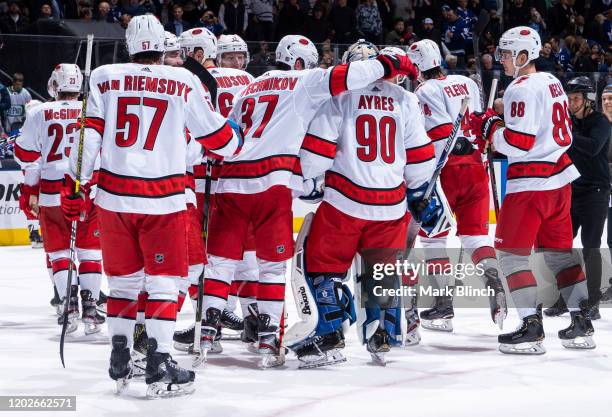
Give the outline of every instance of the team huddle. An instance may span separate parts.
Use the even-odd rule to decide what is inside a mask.
[[[98,313],[102,267],[108,278],[106,320],[112,347],[109,372],[121,393],[133,377],[145,376],[148,398],[192,394],[195,372],[180,367],[170,354],[172,348],[195,353],[197,364],[220,350],[222,337],[239,337],[265,368],[283,366],[287,347],[295,353],[303,369],[343,362],[346,327],[356,322],[360,339],[376,363],[384,364],[384,354],[396,345],[420,343],[419,327],[452,332],[453,298],[438,296],[433,307],[419,312],[415,304],[402,308],[363,308],[358,284],[354,298],[346,284],[355,257],[375,249],[377,260],[387,262],[407,246],[409,222],[420,224],[419,236],[428,264],[450,264],[446,248],[454,214],[463,251],[484,272],[483,285],[491,289],[490,317],[501,328],[507,313],[504,279],[523,323],[516,331],[498,336],[502,353],[544,354],[541,307],[537,305],[537,286],[527,258],[534,247],[541,248],[571,314],[571,325],[558,333],[566,348],[594,348],[584,272],[571,252],[570,183],[579,175],[566,153],[572,141],[567,99],[559,80],[547,73],[537,73],[533,62],[542,47],[538,33],[524,26],[503,33],[498,50],[506,74],[516,78],[505,91],[503,119],[486,106],[476,81],[460,75],[443,75],[439,47],[428,39],[413,44],[407,52],[395,47],[380,50],[365,40],[350,46],[339,65],[320,70],[316,46],[304,36],[286,35],[276,49],[277,68],[255,79],[243,70],[250,59],[246,43],[236,35],[215,36],[203,27],[186,31],[178,38],[166,32],[154,16],[145,15],[132,18],[125,34],[132,63],[105,65],[91,71],[87,103],[79,101],[83,77],[77,64],[58,64],[48,83],[53,101],[31,108],[14,151],[24,171],[20,205],[27,216],[39,219],[53,284],[68,312],[57,319],[70,332],[77,331],[79,319],[78,286],[82,302],[81,320],[87,334],[99,332],[106,319]],[[489,178],[482,156],[493,149],[509,157],[507,192],[499,216],[495,242],[488,236]],[[286,263],[293,257],[292,279],[315,310],[285,331],[285,299]],[[320,204],[314,216],[308,215],[294,243],[292,199]],[[196,316],[195,325],[175,332],[176,316],[188,296]],[[431,277],[438,288],[452,287],[455,278],[444,275]],[[75,249],[78,266],[71,261],[71,224],[77,222]],[[407,77],[421,83],[413,94],[400,84]],[[79,137],[82,106],[86,104],[83,135]]]

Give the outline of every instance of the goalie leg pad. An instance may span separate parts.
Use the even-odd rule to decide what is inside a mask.
[[[314,296],[319,314],[319,318],[316,330],[316,335],[322,335],[332,333],[341,328],[346,317],[351,315],[346,310],[345,306],[348,306],[349,310],[352,303],[347,300],[347,296],[342,281],[343,277],[336,274],[324,274],[312,277],[308,276],[308,284]]]

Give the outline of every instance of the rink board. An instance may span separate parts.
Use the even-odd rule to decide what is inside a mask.
[[[23,175],[21,171],[17,170],[0,170],[0,246],[23,245],[29,245],[29,234],[27,228],[27,222],[25,216],[19,208],[18,195],[18,186],[23,180]],[[295,234],[299,231],[305,215],[311,211],[316,211],[317,205],[307,204],[296,198],[293,204],[294,219],[293,220],[293,227]],[[497,186],[498,192],[502,199],[505,194],[505,179],[507,162],[504,160],[494,162],[495,171],[498,182]],[[489,220],[492,225],[496,222],[493,207],[493,200],[490,196],[490,205]]]

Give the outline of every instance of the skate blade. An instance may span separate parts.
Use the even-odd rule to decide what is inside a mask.
[[[251,342],[247,344],[247,351],[254,354],[259,354],[259,344],[256,342]]]
[[[507,315],[507,307],[504,293],[498,293],[494,299],[496,307],[492,315],[493,322],[498,325],[499,329],[503,331],[503,323]]]
[[[372,361],[373,364],[385,367],[387,363],[386,364],[385,353],[383,352],[379,352],[373,353],[375,352],[370,352],[371,357]]]
[[[214,341],[211,346],[211,344],[207,342],[202,342],[201,346],[205,346],[206,343],[206,345],[205,349],[206,349],[208,353],[212,353],[216,354],[221,353],[223,352],[223,348],[220,342],[218,341]],[[193,347],[193,344],[191,344],[188,349],[187,352],[191,354],[195,354]]]
[[[134,350],[131,352],[132,366],[132,377],[136,378],[144,376],[146,373],[146,365],[147,363],[146,356],[140,352]]]
[[[528,342],[516,344],[500,344],[499,347],[500,352],[507,354],[530,355],[540,355],[546,353],[546,351],[541,340],[536,342]]]
[[[193,359],[192,364],[192,368],[196,368],[207,362],[208,349],[202,348],[200,352],[195,355],[197,356]]]
[[[192,394],[196,390],[192,382],[184,384],[172,384],[161,382],[155,382],[147,386],[146,398],[152,400],[156,399],[173,398]]]
[[[125,377],[127,378],[121,378],[115,381],[116,383],[116,390],[115,395],[120,395],[127,390],[128,387],[130,382],[130,377]]]
[[[84,319],[83,321],[82,319],[84,326],[84,331],[85,335],[89,335],[93,334],[98,333],[102,330],[102,326],[100,326],[100,324]]]
[[[410,346],[414,346],[419,344],[421,340],[421,336],[419,331],[415,329],[415,331],[407,333],[404,342],[404,347]]]
[[[55,306],[56,311],[56,315],[59,317],[63,315],[63,304],[59,304]]]
[[[277,355],[270,353],[262,353],[262,357],[259,363],[259,367],[262,369],[267,369],[281,366],[285,363],[285,359],[281,355]]]
[[[308,356],[299,358],[300,364],[297,369],[312,369],[325,366],[328,366],[340,363],[346,362],[347,360],[343,354],[338,348],[338,350],[326,352],[325,356]]]
[[[186,344],[184,343],[176,342],[176,340],[173,344],[174,348],[179,351],[186,352],[192,352],[193,347],[193,343]]]
[[[561,340],[563,347],[570,349],[580,350],[591,349],[595,349],[596,345],[592,337],[593,336],[581,336],[574,339],[566,340]]]
[[[421,326],[426,329],[436,331],[449,332],[453,331],[452,319],[439,319],[429,320],[421,319]]]
[[[69,320],[69,321],[66,328],[66,334],[70,334],[75,332],[78,328],[78,321],[76,320]]]
[[[240,340],[241,335],[239,334],[241,333],[223,333],[221,337],[221,340],[230,340],[228,341]]]

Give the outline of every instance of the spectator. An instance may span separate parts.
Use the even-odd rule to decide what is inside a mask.
[[[327,69],[334,65],[333,64],[334,58],[333,60],[333,55],[330,51],[326,51],[322,53],[322,54],[319,66],[320,68]]]
[[[414,25],[410,22],[406,22],[406,28],[402,37],[403,45],[410,45],[418,41],[418,37],[414,31]]]
[[[4,121],[6,112],[10,109],[11,105],[11,101],[9,92],[6,86],[0,83],[0,121],[2,122],[0,126],[0,133],[3,131],[2,126],[4,126]]]
[[[575,19],[575,32],[576,36],[584,37],[585,24],[585,20],[584,16],[580,15],[577,15]]]
[[[528,25],[530,27],[539,33],[540,37],[543,38],[547,28],[546,24],[544,20],[538,11],[535,7],[530,7],[530,19]]]
[[[420,39],[428,39],[432,40],[438,44],[441,42],[440,31],[434,27],[434,20],[429,17],[425,17],[422,22],[422,28],[420,34]]]
[[[593,72],[597,71],[598,67],[598,62],[593,60],[592,57],[593,56],[592,51],[588,44],[587,40],[583,40],[580,44],[578,52],[574,58],[573,67],[574,71],[583,73],[588,72]]]
[[[22,73],[15,73],[13,76],[13,81],[11,86],[7,88],[10,98],[10,108],[6,111],[5,118],[5,131],[10,135],[20,129],[25,119],[25,105],[32,99],[30,94],[27,89],[24,88],[24,77]]]
[[[126,13],[131,14],[129,15],[135,16],[142,15],[146,13],[146,8],[145,10],[144,2],[142,3],[138,0],[129,0],[128,6],[125,9]],[[150,1],[148,0],[143,0],[146,1]]]
[[[119,4],[119,0],[110,0],[110,13],[112,16],[114,21],[121,21],[121,18],[124,12],[122,8]],[[164,0],[167,1],[169,0]]]
[[[165,30],[169,32],[173,33],[177,36],[179,36],[185,31],[191,29],[191,25],[182,19],[183,15],[183,8],[179,5],[174,5],[173,8],[173,20],[165,26]]]
[[[581,176],[572,183],[571,214],[574,238],[580,228],[590,305],[596,310],[601,296],[601,280],[602,270],[600,249],[602,235],[607,213],[610,196],[610,176],[607,156],[610,139],[610,123],[603,114],[595,110],[596,100],[595,88],[589,78],[582,76],[571,80],[566,87],[572,122],[572,144],[568,153]],[[598,318],[599,312],[592,311],[593,319]]]
[[[446,18],[447,24],[444,38],[444,42],[450,53],[456,57],[460,63],[463,63],[466,54],[465,47],[465,36],[466,26],[464,20],[458,17],[455,10],[449,8],[446,11]]]
[[[530,9],[524,0],[514,0],[508,9],[505,17],[504,24],[509,28],[528,24],[530,17]]]
[[[105,1],[101,1],[98,5],[98,10],[96,20],[99,21],[105,21],[111,23],[117,22],[116,21],[114,17],[111,13],[111,8],[109,3]]]
[[[571,55],[568,49],[562,46],[559,37],[551,37],[550,42],[552,49],[553,55],[557,64],[565,71],[571,70]]]
[[[414,19],[419,22],[423,22],[427,18],[431,19],[434,23],[435,22],[439,23],[441,19],[441,15],[440,10],[439,1],[435,0],[420,0],[420,7],[415,7],[414,12]],[[419,34],[421,38],[423,38],[423,34]],[[436,42],[440,42],[437,39]]]
[[[301,33],[302,31],[305,19],[305,15],[300,8],[297,0],[285,0],[278,14],[278,19],[277,36],[279,39],[286,35],[297,33]]]
[[[458,61],[458,57],[454,55],[450,54],[449,54],[445,56],[445,59],[443,63],[443,67],[448,71],[445,72],[449,75],[457,74],[458,73],[457,68]]]
[[[375,0],[361,0],[359,5],[356,11],[357,29],[360,35],[365,39],[377,45],[382,43],[382,22],[377,4]]]
[[[390,28],[394,23],[393,13],[394,11],[394,6],[390,0],[376,0],[376,1],[381,19],[383,30],[381,33],[384,33],[384,29]]]
[[[20,32],[27,24],[27,19],[22,15],[22,11],[19,3],[14,0],[10,0],[8,8],[8,13],[0,19],[0,33],[9,34],[14,34]]]
[[[554,57],[552,53],[552,47],[550,42],[545,42],[542,47],[539,58],[535,60],[535,63],[537,71],[554,72],[555,70],[556,62]]]
[[[345,44],[353,43],[355,39],[356,18],[355,11],[347,5],[347,0],[338,0],[337,4],[332,7],[329,17],[329,19],[335,42]]]
[[[472,10],[468,8],[468,0],[457,0],[457,7],[455,11],[458,17],[464,21],[466,29],[464,33],[465,47],[467,54],[473,54],[473,32],[474,26],[477,20]]]
[[[218,19],[212,11],[213,10],[207,10],[202,13],[201,18],[196,22],[195,27],[201,27],[205,28],[211,32],[218,37],[223,33],[223,26],[219,23]]]
[[[243,0],[227,0],[222,4],[220,5],[218,18],[221,25],[223,24],[224,32],[228,34],[237,34],[244,38],[248,24],[248,14]]]
[[[259,51],[252,56],[247,68],[247,71],[253,75],[256,76],[260,75],[267,71],[275,65],[275,58],[274,54],[269,51],[269,44],[265,41],[260,41],[259,46]]]
[[[605,20],[602,25],[602,29],[606,36],[606,43],[608,44],[612,43],[612,8],[609,8],[606,13],[605,16]]]
[[[492,80],[494,77],[494,62],[493,57],[489,54],[483,54],[481,58],[482,83],[484,88],[488,90],[490,88]]]
[[[82,8],[79,17],[79,19],[87,22],[91,22],[93,19],[93,12],[91,8]]]
[[[393,30],[387,33],[385,40],[385,45],[399,45],[403,44],[404,40],[403,41],[403,36],[405,29],[405,22],[401,19],[396,19],[395,21]]]
[[[37,21],[45,20],[49,20],[53,19],[53,14],[51,6],[47,3],[43,3],[40,9],[40,13]]]
[[[130,14],[126,13],[125,13],[121,15],[120,20],[120,26],[125,29],[127,29],[127,27],[132,17]]]
[[[559,0],[559,2],[552,7],[549,16],[549,27],[552,35],[560,35],[567,27],[570,23],[574,23],[576,13],[573,7],[574,3],[574,0]]]
[[[272,41],[274,37],[274,27],[273,0],[250,0],[249,5],[249,19],[248,28],[250,32],[249,39]]]
[[[585,37],[601,44],[609,44],[611,39],[610,36],[612,36],[612,27],[609,22],[603,14],[598,14],[594,16],[594,17],[586,27],[584,37]]]
[[[313,7],[312,16],[307,16],[304,28],[304,35],[315,43],[320,43],[330,38],[330,25],[328,20],[324,19],[324,8],[318,4]]]
[[[162,0],[159,10],[159,14],[158,15],[159,19],[163,26],[165,26],[170,22],[172,21],[172,11],[171,4],[170,0]]]

